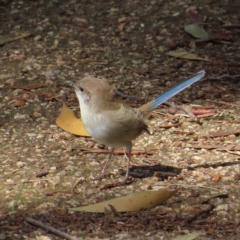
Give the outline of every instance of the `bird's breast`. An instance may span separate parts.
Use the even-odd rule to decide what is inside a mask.
[[[117,110],[105,111],[92,111],[88,108],[84,108],[81,104],[81,115],[83,123],[85,127],[91,136],[99,142],[111,147],[115,147],[116,148],[126,146],[128,142],[130,142],[138,136],[142,131],[146,129],[146,125],[137,115],[132,109],[122,107]]]

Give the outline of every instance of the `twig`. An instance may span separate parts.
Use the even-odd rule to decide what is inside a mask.
[[[92,36],[96,36],[98,34],[88,31],[87,29],[79,27],[75,27],[75,26],[68,25],[69,28],[70,26],[70,28],[85,32],[86,33]]]
[[[103,185],[105,186],[100,187],[100,190],[109,189],[114,188],[119,186],[130,185],[133,181],[131,178],[127,180],[128,181],[124,183],[122,182],[116,182],[108,184]]]
[[[73,240],[79,240],[83,238],[78,238],[74,236],[72,236],[55,228],[48,225],[46,225],[43,223],[30,217],[26,217],[25,220],[27,222],[31,224],[41,228],[44,229],[44,230],[54,234],[55,235],[60,237],[64,239]]]
[[[194,110],[199,109],[214,109],[217,107],[214,105],[203,106],[199,105],[192,105],[192,107]]]
[[[216,113],[205,113],[207,114],[202,114],[197,116],[197,118],[205,118],[216,115]]]
[[[61,191],[47,192],[44,194],[47,196],[52,196],[56,194],[60,194],[58,193],[63,194],[67,194],[72,195],[79,194],[81,193],[77,193],[72,191],[61,190]]]
[[[25,33],[24,33],[18,36],[14,37],[4,38],[0,38],[0,46],[1,46],[7,43],[19,40],[19,39],[26,38],[33,35],[31,34],[33,33],[27,32]]]
[[[99,149],[94,149],[82,148],[78,148],[85,153],[95,153],[104,154],[108,154],[112,151],[109,150]],[[139,151],[135,150],[136,151],[131,151],[131,155],[153,155],[153,153],[144,151],[140,151],[139,149]],[[121,150],[117,151],[116,150],[112,153],[115,155],[124,155],[124,151],[119,151]]]
[[[181,187],[188,188],[192,188],[197,189],[201,188],[213,191],[214,190],[220,192],[223,190],[219,187],[220,188],[218,188],[203,186],[194,185],[188,184],[182,184],[172,183],[174,184],[168,183],[167,186],[172,186],[177,188],[177,187],[181,188],[179,187],[183,188]],[[164,187],[166,187],[166,185],[164,182]],[[163,184],[159,185],[162,186],[162,185]]]
[[[207,101],[219,104],[223,104],[235,107],[240,107],[240,105],[238,104],[229,103],[222,101],[217,101],[209,100]]]
[[[84,182],[85,180],[85,178],[81,177],[75,182],[75,183],[71,190],[73,193],[75,189],[78,184]]]
[[[164,103],[164,104],[168,105],[173,108],[181,110],[188,114],[191,118],[195,118],[196,116],[189,110],[182,106],[178,105],[175,104],[168,101]]]
[[[50,178],[48,179],[37,179],[29,180],[25,180],[24,183],[28,183],[42,181],[49,181],[53,180]]]
[[[183,124],[181,123],[173,123],[175,124],[164,125],[160,125],[157,127],[166,129],[170,128],[180,126]]]
[[[184,222],[186,223],[190,223],[197,219],[198,217],[204,214],[210,213],[214,208],[214,205],[212,204],[210,204],[207,209],[203,210],[200,210],[193,215],[194,216],[188,217],[186,218]]]
[[[208,80],[220,80],[224,78],[232,78],[230,79],[239,78],[240,76],[240,75],[235,75],[223,74],[225,75],[217,76],[207,77]]]

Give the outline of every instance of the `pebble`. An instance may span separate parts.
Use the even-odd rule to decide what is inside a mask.
[[[19,161],[16,163],[17,167],[21,168],[25,166],[27,164],[21,161]]]
[[[8,179],[7,178],[6,183],[11,184],[15,184],[14,180],[12,179]]]
[[[42,40],[42,36],[38,35],[34,37],[34,41],[41,41]]]

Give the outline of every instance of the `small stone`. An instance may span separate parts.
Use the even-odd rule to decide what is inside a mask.
[[[21,161],[19,161],[16,163],[17,167],[21,168],[25,166],[27,164]]]
[[[42,36],[38,35],[34,37],[34,41],[41,41],[42,40]]]
[[[18,113],[14,115],[14,118],[15,120],[20,119],[27,119],[30,117],[26,114],[20,114]]]
[[[56,169],[56,165],[55,167],[51,167],[49,170],[49,173],[51,173],[55,172],[57,168]]]
[[[6,182],[8,184],[15,184],[14,180],[12,179],[7,179]]]

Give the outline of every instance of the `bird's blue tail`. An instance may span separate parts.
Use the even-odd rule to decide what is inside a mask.
[[[157,99],[153,101],[151,108],[153,109],[160,105],[161,104],[165,102],[180,92],[194,83],[198,81],[204,77],[205,73],[205,71],[203,70],[190,77],[186,80],[175,86],[169,90],[159,96]]]

